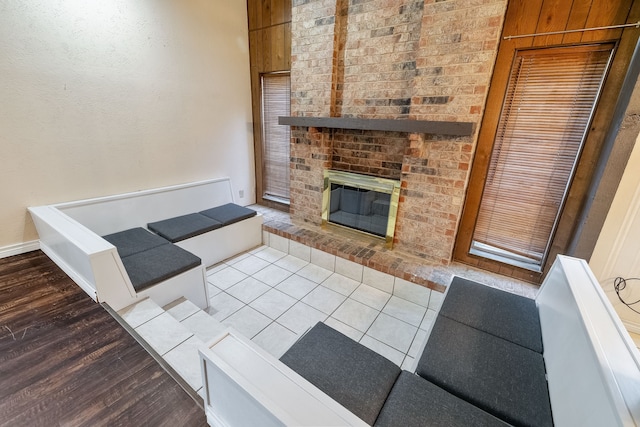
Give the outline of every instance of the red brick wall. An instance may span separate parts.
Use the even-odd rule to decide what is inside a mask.
[[[332,169],[375,176],[392,179],[400,180],[404,154],[408,146],[408,141],[405,134],[397,132],[365,131],[336,129],[331,131],[332,149]]]
[[[394,0],[294,0],[292,19],[292,114],[299,116],[330,116],[455,121],[479,124],[494,63],[507,0],[428,0],[424,1]],[[439,263],[450,263],[457,228],[463,204],[476,137],[448,137],[433,135],[362,131],[296,128],[292,135],[292,219],[320,223],[323,168],[331,168],[400,179],[402,187],[394,247]]]

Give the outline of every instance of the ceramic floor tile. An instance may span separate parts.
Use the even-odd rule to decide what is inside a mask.
[[[364,333],[357,330],[343,323],[332,317],[330,317],[324,321],[324,323],[336,330],[351,338],[355,341],[359,341],[363,337]]]
[[[244,306],[243,303],[225,292],[223,292],[210,299],[210,305],[206,312],[220,322]]]
[[[331,315],[336,319],[362,332],[366,332],[380,312],[368,306],[349,298]]]
[[[227,266],[227,267],[207,277],[208,282],[220,289],[225,290],[249,276],[244,273],[232,267]]]
[[[163,309],[149,298],[143,300],[120,310],[118,313],[133,329],[148,321],[164,313]]]
[[[272,287],[275,286],[293,274],[292,272],[285,269],[274,264],[272,264],[259,271],[253,275],[253,277]]]
[[[311,250],[311,263],[315,265],[319,266],[332,272],[335,270],[335,266],[336,256],[320,250],[313,248]]]
[[[430,289],[400,278],[395,278],[393,294],[398,297],[424,307],[428,307],[431,291]]]
[[[420,326],[427,309],[424,307],[394,296],[392,296],[382,310],[382,312],[401,320],[402,320],[416,327]]]
[[[405,358],[405,354],[367,335],[365,335],[360,341],[360,343],[379,354],[386,358],[397,365],[400,366]]]
[[[404,353],[407,353],[417,332],[418,328],[388,315],[381,313],[375,320],[367,332],[368,335],[383,343],[388,345]]]
[[[232,265],[234,268],[248,275],[254,274],[259,271],[268,266],[270,263],[253,255],[251,255]]]
[[[271,289],[251,303],[250,306],[268,317],[274,320],[280,316],[296,303],[298,300],[276,289]]]
[[[420,329],[427,331],[429,331],[434,322],[437,315],[437,311],[430,309],[428,309],[424,317],[422,323],[421,321]]]
[[[298,302],[276,320],[278,323],[299,335],[304,333],[308,329],[313,326],[318,322],[323,322],[327,317],[327,315],[303,303]]]
[[[163,307],[165,311],[172,315],[176,320],[181,321],[195,313],[200,310],[197,306],[190,301],[184,298],[179,299]]]
[[[314,264],[309,264],[303,268],[296,273],[300,276],[319,284],[328,278],[334,272],[321,267]]]
[[[273,248],[269,247],[265,249],[254,254],[255,256],[264,260],[270,263],[272,263],[286,256],[288,254]]]
[[[304,267],[309,264],[309,262],[291,255],[287,255],[287,256],[281,259],[274,263],[274,265],[278,266],[287,270],[293,273],[297,272]]]
[[[249,339],[251,339],[271,323],[271,319],[248,306],[245,306],[232,315],[227,318],[223,323],[228,326],[232,327]]]
[[[165,354],[163,357],[184,380],[195,390],[199,390],[202,385],[202,376],[198,348],[204,345],[203,341],[193,336]]]
[[[204,342],[207,342],[224,331],[225,327],[222,323],[203,311],[198,311],[197,313],[185,319],[181,322],[185,327],[195,334],[195,336]]]
[[[252,339],[252,341],[276,358],[279,358],[297,341],[298,337],[295,333],[277,323],[273,322]]]
[[[208,268],[206,271],[207,276],[209,276],[227,267],[228,265],[223,262],[218,264],[217,264]]]
[[[415,373],[415,360],[414,358],[409,356],[405,356],[404,360],[401,366],[401,369],[411,372],[411,373]]]
[[[242,260],[250,256],[250,253],[244,253],[237,255],[225,260],[225,264],[229,265],[227,266],[233,265]]]
[[[209,299],[219,294],[219,293],[223,291],[219,288],[218,288],[210,283],[207,283],[207,287]]]
[[[318,285],[314,282],[294,274],[279,284],[275,288],[297,299],[301,299]]]
[[[269,248],[269,246],[264,244],[262,245],[257,247],[252,250],[251,250],[247,253],[254,255],[268,248]]]
[[[249,277],[227,289],[227,293],[246,304],[248,304],[272,288],[257,279],[253,277]]]
[[[336,309],[344,302],[347,297],[339,293],[326,288],[322,286],[318,286],[303,298],[301,301],[327,314],[331,314]]]
[[[363,272],[363,277],[362,282],[368,285],[376,288],[385,292],[393,293],[394,277],[392,275],[375,270],[368,267],[364,267]]]
[[[194,335],[189,330],[167,313],[164,313],[135,328],[136,331],[158,354],[163,355],[167,352]]]
[[[432,291],[431,295],[428,308],[433,310],[438,311],[440,310],[440,306],[444,298],[444,294],[440,292]]]
[[[344,295],[349,296],[353,291],[357,289],[360,284],[361,283],[357,281],[337,273],[334,273],[321,283],[321,285],[327,288],[340,293]]]
[[[298,242],[294,241],[290,241],[289,246],[289,254],[303,261],[310,262],[311,258],[311,248],[308,246]]]
[[[269,246],[273,248],[282,252],[289,253],[289,239],[288,239],[284,237],[273,234],[271,234],[269,238]]]
[[[418,356],[422,348],[427,337],[427,334],[425,330],[419,329],[416,334],[409,350],[407,353],[407,355],[414,358]]]
[[[386,303],[391,298],[391,294],[388,293],[362,283],[350,296],[350,298],[365,304],[377,310],[382,310]]]
[[[354,262],[340,257],[336,257],[335,268],[335,272],[358,282],[362,282],[363,272],[363,266]]]

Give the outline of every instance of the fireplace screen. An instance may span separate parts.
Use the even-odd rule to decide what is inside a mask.
[[[325,170],[323,212],[323,224],[329,223],[346,227],[386,239],[387,246],[391,247],[393,240],[397,211],[400,186],[399,181],[338,171]]]

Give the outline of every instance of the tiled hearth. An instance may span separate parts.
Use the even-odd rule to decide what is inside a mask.
[[[535,297],[538,286],[454,262],[446,266],[434,264],[396,249],[388,249],[384,247],[384,241],[339,228],[329,227],[325,228],[306,223],[300,224],[291,220],[289,214],[259,205],[250,206],[264,216],[263,229],[268,232],[359,264],[441,292],[445,290],[454,275],[466,278],[531,298]]]

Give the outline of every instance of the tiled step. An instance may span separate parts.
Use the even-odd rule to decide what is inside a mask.
[[[199,392],[202,387],[202,380],[198,352],[198,348],[224,329],[223,325],[186,299],[181,298],[161,308],[150,299],[146,299],[119,311],[119,315],[133,328],[136,333],[158,353],[182,378],[194,391]]]

